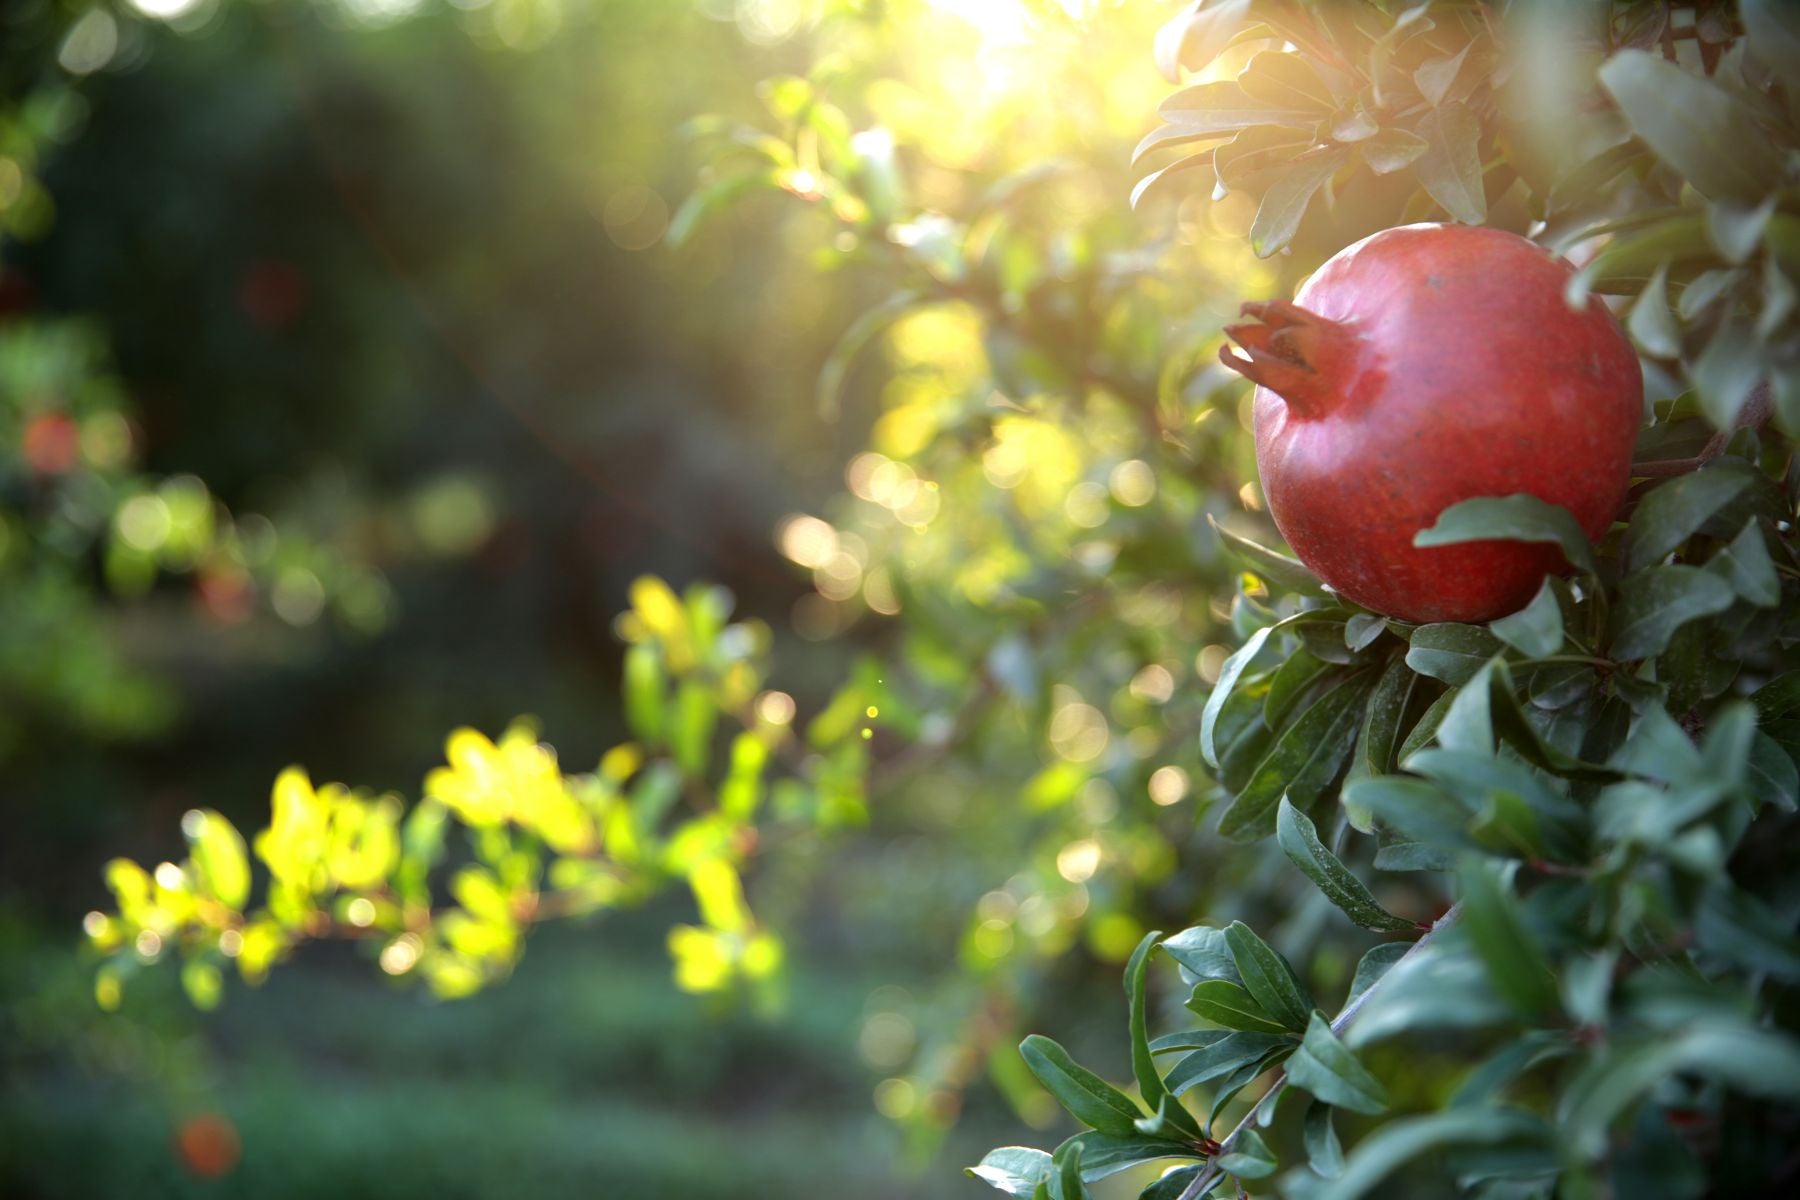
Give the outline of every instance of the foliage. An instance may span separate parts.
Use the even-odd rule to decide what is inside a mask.
[[[1072,1199],[1112,1174],[1157,1200],[1190,1200],[1220,1187],[1353,1197],[1385,1184],[1492,1195],[1683,1194],[1766,1187],[1794,1130],[1792,813],[1800,796],[1792,628],[1796,328],[1791,238],[1795,27],[1780,5],[1310,4],[1198,0],[1154,39],[1165,72],[1193,72],[1138,153],[1179,152],[1125,204],[1124,135],[1150,107],[1106,67],[1151,45],[1133,6],[1040,4],[1020,87],[987,92],[994,48],[923,35],[927,71],[881,47],[886,20],[930,22],[937,6],[818,5],[817,66],[763,86],[764,117],[710,116],[689,126],[708,165],[668,234],[688,257],[767,229],[763,195],[799,202],[786,243],[886,297],[845,325],[810,407],[867,436],[836,497],[781,524],[776,543],[814,582],[794,614],[804,637],[864,637],[883,648],[809,727],[811,746],[761,810],[803,840],[812,823],[873,811],[977,865],[981,896],[907,894],[921,915],[956,906],[970,988],[913,1058],[885,1058],[877,1105],[930,1141],[982,1073],[1033,1121],[1043,1099],[1004,1044],[1017,1026],[1043,1024],[1086,953],[1126,968],[1130,1085],[1121,1088],[1043,1036],[1021,1047],[1028,1072],[1086,1127],[1056,1150],[999,1149],[973,1172],[1010,1195]],[[1630,512],[1597,547],[1572,534],[1566,514],[1511,496],[1458,505],[1419,544],[1503,538],[1560,544],[1575,571],[1491,626],[1407,625],[1339,602],[1279,547],[1259,510],[1241,393],[1210,366],[1225,288],[1271,293],[1357,237],[1408,220],[1445,218],[1508,227],[1580,262],[1570,303],[1617,303],[1644,357],[1650,403]],[[450,910],[433,910],[403,831],[372,877],[316,836],[310,858],[258,839],[277,881],[265,909],[245,914],[233,865],[216,881],[211,849],[126,887],[138,910],[94,922],[120,970],[174,941],[216,971],[225,931],[273,928],[278,950],[358,916],[459,985],[503,976],[540,898],[607,907],[687,876],[706,924],[671,941],[688,986],[726,984],[765,931],[733,899],[756,831],[708,730],[721,713],[752,759],[801,742],[743,713],[763,676],[730,693],[656,629],[723,625],[702,588],[627,621],[626,709],[656,762],[632,776],[565,776],[530,733],[454,740],[451,763],[510,763],[504,790],[452,768],[411,811],[472,832]],[[284,777],[281,792],[329,832],[339,819],[401,830],[398,804]],[[692,807],[673,827],[649,820],[638,790],[659,768]],[[248,858],[210,813],[187,831],[234,865]],[[1204,1027],[1156,1034],[1170,983]],[[614,820],[651,849],[620,863]],[[1008,129],[991,147],[967,131]]]
[[[125,979],[166,954],[181,957],[183,986],[202,1009],[219,1003],[226,966],[254,985],[303,941],[327,937],[362,939],[389,976],[423,978],[440,998],[463,997],[509,974],[532,923],[639,905],[670,878],[688,882],[702,923],[672,928],[668,942],[680,988],[709,993],[745,983],[773,1000],[784,953],[778,938],[755,921],[745,901],[738,867],[756,845],[765,797],[773,813],[762,829],[826,829],[863,820],[864,726],[855,708],[864,694],[854,686],[804,728],[810,758],[771,780],[769,771],[800,744],[790,695],[763,689],[769,631],[758,622],[727,624],[731,599],[721,588],[697,586],[680,598],[661,580],[646,576],[633,587],[634,608],[619,623],[632,647],[626,658],[626,708],[637,740],[609,749],[593,772],[567,775],[527,722],[516,723],[496,742],[470,728],[449,735],[445,765],[428,774],[416,804],[331,784],[315,787],[300,768],[285,770],[273,785],[271,821],[249,843],[219,812],[193,809],[181,820],[190,855],[150,870],[123,858],[105,868],[118,912],[89,914],[87,936],[106,959],[95,984],[102,1008],[117,1008]],[[250,847],[269,873],[266,901],[252,910]],[[738,726],[722,763],[713,760],[714,731],[721,717]],[[433,904],[433,875],[442,873],[454,905]],[[466,847],[450,840],[460,826]]]
[[[1486,626],[1405,624],[1358,612],[1311,587],[1266,604],[1238,595],[1252,633],[1226,664],[1208,701],[1201,748],[1221,783],[1219,834],[1244,841],[1267,836],[1355,923],[1402,928],[1344,860],[1370,854],[1376,871],[1434,872],[1448,908],[1418,940],[1371,949],[1336,1017],[1327,1022],[1285,959],[1239,922],[1144,942],[1175,960],[1205,1028],[1148,1038],[1141,968],[1127,974],[1139,1100],[1025,1043],[1036,1075],[1089,1128],[1051,1154],[998,1150],[975,1172],[1014,1196],[1085,1196],[1087,1184],[1142,1160],[1188,1159],[1142,1194],[1190,1199],[1279,1170],[1267,1139],[1284,1093],[1309,1092],[1301,1158],[1278,1181],[1284,1195],[1358,1197],[1435,1156],[1468,1193],[1687,1195],[1767,1178],[1800,1098],[1800,1045],[1781,1018],[1796,951],[1784,842],[1800,783],[1783,698],[1795,688],[1792,441],[1765,428],[1795,429],[1783,375],[1794,354],[1793,273],[1779,229],[1797,131],[1787,70],[1796,26],[1777,5],[1745,4],[1739,21],[1721,5],[1590,5],[1554,17],[1449,4],[1396,8],[1199,2],[1181,13],[1158,40],[1164,62],[1215,77],[1177,92],[1145,147],[1216,142],[1165,170],[1260,194],[1250,239],[1267,256],[1340,207],[1380,226],[1425,216],[1508,224],[1586,260],[1567,299],[1584,305],[1597,290],[1624,294],[1647,372],[1692,389],[1653,397],[1628,514],[1592,549],[1564,513],[1519,496],[1458,504],[1418,544],[1513,538],[1562,544],[1577,575],[1548,581],[1527,609]],[[1331,1111],[1386,1116],[1394,1102],[1360,1055],[1398,1039],[1388,1070],[1441,1071],[1425,1046],[1443,1044],[1474,1064],[1455,1093],[1423,1088],[1416,1116],[1387,1121],[1341,1152]],[[1550,129],[1529,49],[1570,31]],[[1301,564],[1246,546],[1273,590],[1294,584]],[[1215,1079],[1199,1127],[1163,1097]],[[1224,1106],[1257,1078],[1268,1080],[1228,1132],[1214,1130]],[[1390,174],[1402,180],[1385,208],[1365,190]],[[1305,810],[1333,814],[1329,846]],[[1146,1070],[1157,1050],[1184,1056]]]

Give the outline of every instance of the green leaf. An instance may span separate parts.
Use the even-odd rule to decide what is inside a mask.
[[[1470,812],[1434,783],[1403,777],[1385,776],[1356,781],[1346,786],[1345,801],[1367,808],[1384,825],[1399,831],[1409,839],[1437,849],[1457,849],[1474,847],[1465,831]]]
[[[1329,1179],[1341,1174],[1344,1164],[1344,1156],[1332,1122],[1332,1110],[1329,1105],[1315,1100],[1309,1107],[1303,1120],[1303,1143],[1311,1169],[1321,1177]]]
[[[1492,657],[1502,651],[1502,643],[1487,630],[1477,626],[1455,623],[1435,623],[1421,626],[1414,631],[1406,657],[1406,664],[1417,672],[1453,685],[1462,685],[1471,680]]]
[[[1171,186],[1171,181],[1190,171],[1211,167],[1212,154],[1209,150],[1186,156],[1140,179],[1133,189],[1129,198],[1129,207],[1135,212],[1151,192],[1162,192]]]
[[[1197,985],[1185,1006],[1201,1017],[1229,1029],[1263,1033],[1285,1033],[1290,1027],[1263,1008],[1244,987],[1224,980],[1206,980]]]
[[[1259,654],[1271,635],[1278,629],[1278,625],[1257,630],[1234,652],[1222,664],[1218,678],[1203,709],[1200,737],[1202,753],[1207,764],[1216,768],[1220,763],[1215,737],[1220,715],[1235,686],[1254,658]]]
[[[231,910],[241,910],[248,901],[251,883],[249,859],[244,839],[229,820],[214,810],[192,810],[182,819],[182,827],[190,845],[190,853],[200,890]]]
[[[1783,81],[1790,95],[1800,94],[1800,14],[1789,0],[1740,0],[1738,11],[1747,31],[1749,49],[1758,61]]]
[[[1555,978],[1541,948],[1523,923],[1516,898],[1504,881],[1497,866],[1473,857],[1465,860],[1459,873],[1463,907],[1462,924],[1497,993],[1527,1019],[1557,1010],[1558,999]]]
[[[712,181],[689,196],[680,206],[670,222],[664,240],[671,249],[679,249],[689,240],[703,221],[741,196],[756,190],[780,188],[783,175],[782,169],[767,169],[732,174]]]
[[[1472,40],[1455,54],[1436,57],[1425,61],[1413,73],[1414,81],[1422,97],[1433,107],[1440,105],[1457,77],[1465,60],[1475,44]]]
[[[1214,0],[1208,4],[1190,5],[1160,27],[1154,38],[1154,59],[1165,78],[1172,83],[1179,81],[1181,68],[1199,72],[1212,63],[1223,51],[1244,25],[1251,0]]]
[[[1359,1142],[1345,1162],[1343,1172],[1313,1193],[1309,1200],[1356,1200],[1375,1191],[1387,1178],[1409,1162],[1448,1147],[1514,1144],[1533,1147],[1548,1147],[1551,1142],[1550,1132],[1541,1118],[1521,1110],[1498,1108],[1464,1108],[1390,1121]]]
[[[1090,1195],[1083,1180],[1082,1165],[1083,1143],[1071,1140],[1063,1143],[1053,1157],[1053,1169],[1048,1179],[1049,1189],[1052,1200],[1089,1200]]]
[[[1156,1038],[1150,1044],[1152,1054],[1159,1054],[1208,1049],[1232,1035],[1230,1031],[1218,1029],[1191,1029],[1179,1031]]]
[[[1344,1040],[1354,1048],[1401,1034],[1412,1035],[1434,1029],[1474,1029],[1517,1020],[1513,1009],[1496,994],[1482,960],[1476,956],[1464,929],[1454,927],[1438,931],[1430,943],[1417,947],[1389,970],[1344,1033]]]
[[[1619,661],[1631,661],[1661,654],[1677,629],[1688,622],[1725,611],[1737,598],[1730,583],[1700,568],[1683,565],[1658,566],[1629,576],[1621,585],[1610,654]]]
[[[1578,522],[1568,510],[1528,494],[1519,493],[1501,497],[1478,497],[1450,506],[1440,513],[1435,524],[1414,536],[1413,545],[1424,548],[1488,540],[1507,540],[1557,544],[1570,564],[1591,575],[1597,570],[1592,547]]]
[[[1738,596],[1758,607],[1773,607],[1780,602],[1780,582],[1758,519],[1753,517],[1741,532],[1727,545],[1719,550],[1707,564],[1708,568],[1729,581]]]
[[[647,743],[655,744],[660,741],[664,727],[664,698],[665,678],[659,653],[653,645],[639,642],[626,651],[624,666],[624,696],[627,721],[634,734]]]
[[[1800,1047],[1788,1036],[1750,1027],[1719,1022],[1690,1023],[1667,1037],[1634,1045],[1615,1041],[1564,1088],[1557,1122],[1559,1131],[1573,1151],[1591,1158],[1605,1152],[1609,1132],[1618,1117],[1650,1089],[1678,1073],[1690,1072],[1754,1095],[1790,1099],[1800,1095]]]
[[[1377,614],[1365,613],[1353,613],[1345,622],[1345,647],[1353,652],[1359,652],[1375,642],[1388,627],[1389,619]]]
[[[1750,791],[1761,803],[1773,805],[1784,812],[1793,812],[1800,807],[1800,770],[1786,750],[1766,733],[1759,732],[1753,742],[1746,767],[1746,780]]]
[[[902,290],[890,296],[875,307],[864,312],[848,326],[835,344],[819,372],[815,393],[816,408],[822,418],[829,420],[836,417],[844,384],[851,367],[862,352],[878,335],[917,307],[923,298],[920,292]]]
[[[1695,923],[1695,937],[1702,948],[1751,972],[1760,972],[1789,983],[1800,981],[1800,942],[1793,934],[1790,922],[1784,921],[1757,897],[1722,880],[1710,886],[1704,896]]]
[[[1296,110],[1317,109],[1320,116],[1337,105],[1336,97],[1306,57],[1274,51],[1264,51],[1255,55],[1236,79],[1247,96],[1271,105]]]
[[[1718,84],[1642,50],[1623,50],[1599,68],[1599,80],[1618,104],[1633,132],[1707,197],[1753,204],[1760,202],[1782,178],[1782,164],[1773,142],[1763,137],[1735,138],[1721,135],[1726,131],[1756,128],[1752,113]]]
[[[1564,631],[1561,605],[1551,580],[1547,577],[1533,600],[1522,610],[1489,623],[1488,627],[1495,636],[1527,657],[1548,657],[1561,649],[1564,639]]]
[[[989,1152],[978,1165],[966,1169],[966,1173],[1013,1197],[1030,1200],[1039,1186],[1047,1183],[1051,1170],[1052,1156],[1041,1150],[1024,1147],[1002,1147]]]
[[[1247,991],[1262,1009],[1284,1023],[1287,1028],[1297,1030],[1305,1029],[1312,1006],[1296,975],[1284,958],[1242,922],[1234,921],[1224,932],[1235,965]]]
[[[1458,689],[1451,689],[1436,698],[1414,724],[1394,756],[1394,763],[1402,764],[1417,750],[1430,744],[1459,695]]]
[[[1325,596],[1329,594],[1320,580],[1298,560],[1232,531],[1209,515],[1207,520],[1225,548],[1243,561],[1250,570],[1278,589],[1313,596]]]
[[[1776,206],[1776,197],[1771,195],[1759,204],[1748,206],[1719,201],[1708,204],[1705,211],[1708,232],[1713,244],[1726,261],[1736,265],[1746,262],[1761,243],[1766,228]]]
[[[1131,957],[1125,973],[1125,984],[1129,1005],[1129,1028],[1134,1074],[1143,1104],[1154,1111],[1162,1110],[1166,1092],[1149,1044],[1146,994],[1148,961],[1162,934],[1158,931],[1145,935]],[[1166,1108],[1166,1120],[1178,1133],[1197,1138],[1201,1131],[1188,1112],[1176,1103]]]
[[[1345,1008],[1354,1005],[1363,994],[1383,977],[1412,948],[1413,942],[1388,942],[1373,947],[1360,959],[1345,1001]]]
[[[1149,1137],[1136,1133],[1124,1136],[1091,1130],[1071,1137],[1063,1144],[1078,1143],[1081,1148],[1082,1175],[1085,1182],[1093,1182],[1117,1173],[1137,1164],[1164,1158],[1180,1158],[1191,1159],[1199,1157],[1194,1147],[1186,1143]]]
[[[1272,184],[1263,195],[1250,230],[1251,247],[1258,258],[1268,258],[1285,248],[1294,236],[1314,195],[1348,158],[1344,150],[1332,150],[1313,158],[1298,161]]]
[[[1375,175],[1391,174],[1413,164],[1427,152],[1429,145],[1424,138],[1406,130],[1395,127],[1384,127],[1370,137],[1355,143],[1357,152]]]
[[[1766,723],[1793,717],[1800,713],[1800,669],[1778,675],[1751,695],[1750,699],[1761,722]]]
[[[1173,1168],[1169,1170],[1139,1194],[1138,1200],[1184,1200],[1187,1196],[1187,1189],[1206,1168],[1203,1163],[1190,1166]]]
[[[1164,941],[1160,949],[1177,962],[1185,976],[1197,980],[1219,979],[1234,983],[1242,983],[1222,929],[1206,926],[1195,926],[1182,931]]]
[[[1020,1051],[1031,1071],[1068,1111],[1084,1124],[1101,1131],[1128,1137],[1136,1133],[1135,1121],[1144,1114],[1130,1098],[1091,1072],[1075,1063],[1061,1045],[1041,1035],[1031,1035],[1021,1043]]]
[[[1482,224],[1486,219],[1487,207],[1479,147],[1481,123],[1465,104],[1451,103],[1427,112],[1416,124],[1416,133],[1426,141],[1427,148],[1414,165],[1414,171],[1423,187],[1454,221],[1472,225]]]
[[[1291,655],[1278,666],[1270,680],[1263,708],[1264,721],[1272,728],[1279,729],[1294,706],[1324,676],[1338,669],[1333,664],[1325,662],[1303,649]]]
[[[1217,1160],[1218,1167],[1227,1173],[1243,1179],[1260,1179],[1272,1174],[1277,1168],[1277,1161],[1259,1134],[1253,1129],[1245,1128],[1237,1135],[1230,1152],[1223,1155]]]
[[[1679,476],[1651,490],[1639,502],[1626,532],[1623,550],[1628,571],[1636,571],[1657,563],[1679,548],[1715,514],[1744,492],[1752,484],[1751,472],[1740,465],[1721,464]]]
[[[1395,931],[1413,928],[1413,923],[1392,915],[1382,908],[1369,890],[1320,840],[1313,823],[1283,798],[1279,804],[1277,822],[1277,840],[1284,852],[1320,889],[1328,899],[1357,925],[1374,931]]]
[[[1764,376],[1767,366],[1762,348],[1749,322],[1731,314],[1722,322],[1690,370],[1703,409],[1716,428],[1727,431],[1735,428],[1739,415],[1754,389]]]
[[[1275,126],[1263,126],[1242,130],[1228,142],[1217,147],[1213,155],[1214,168],[1221,186],[1228,190],[1254,190],[1270,182],[1280,173],[1288,170],[1295,159],[1311,148],[1311,140],[1301,131]]]
[[[1347,676],[1309,706],[1299,719],[1283,731],[1244,787],[1219,818],[1218,833],[1230,839],[1253,840],[1274,832],[1276,802],[1285,794],[1300,805],[1311,804],[1336,777],[1355,740],[1363,700],[1373,682],[1366,672]]]
[[[1667,264],[1662,264],[1632,306],[1628,318],[1627,327],[1633,338],[1646,354],[1656,358],[1673,359],[1681,354],[1681,334],[1669,307],[1666,288]]]
[[[1298,1046],[1298,1040],[1291,1035],[1260,1032],[1232,1031],[1206,1047],[1186,1055],[1175,1063],[1168,1072],[1166,1083],[1169,1093],[1178,1096],[1195,1086],[1227,1075],[1251,1063],[1261,1062],[1277,1051]]]
[[[1168,96],[1159,107],[1158,113],[1165,121],[1221,135],[1249,127],[1272,125],[1285,125],[1303,128],[1317,119],[1316,113],[1281,105],[1274,105],[1251,99],[1236,82],[1212,82],[1186,87]]]
[[[1388,1108],[1388,1099],[1384,1088],[1331,1031],[1329,1024],[1318,1013],[1312,1013],[1301,1048],[1286,1063],[1288,1082],[1311,1093],[1326,1104],[1369,1115],[1378,1115]]]

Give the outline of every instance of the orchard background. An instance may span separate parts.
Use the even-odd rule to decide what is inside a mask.
[[[25,0],[0,12],[0,860],[0,1190],[9,1195],[984,1195],[962,1166],[1015,1196],[1479,1194],[1484,1196],[1777,1194],[1793,1184],[1799,1062],[1793,814],[1800,792],[1792,433],[1800,428],[1799,15],[1782,3],[1152,3],[1147,0]],[[1256,482],[1248,387],[1217,362],[1222,326],[1370,232],[1433,219],[1509,229],[1574,260],[1567,303],[1613,305],[1643,359],[1646,421],[1621,522],[1593,546],[1555,508],[1498,498],[1450,511],[1426,540],[1518,539],[1560,546],[1573,571],[1492,625],[1408,624],[1348,606],[1282,552]]]

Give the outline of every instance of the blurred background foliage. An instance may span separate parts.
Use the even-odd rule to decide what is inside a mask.
[[[9,833],[0,843],[0,1189],[9,1194],[422,1194],[803,1195],[933,1196],[981,1186],[947,1171],[1060,1119],[1013,1051],[1024,1028],[1051,1027],[1110,1074],[1117,969],[1147,929],[1242,917],[1286,946],[1313,945],[1330,912],[1276,857],[1226,848],[1197,829],[1199,706],[1227,653],[1237,580],[1207,519],[1256,523],[1245,397],[1209,365],[1223,318],[1359,231],[1303,225],[1289,261],[1252,258],[1248,198],[1128,208],[1131,150],[1166,90],[1148,51],[1168,6],[1140,0],[21,0],[0,17],[0,750]],[[645,576],[743,623],[754,684],[718,693],[713,778],[746,728],[787,750],[768,828],[730,842],[756,922],[786,943],[780,987],[740,1001],[670,929],[717,930],[700,887],[634,896],[647,910],[556,927],[495,959],[505,988],[406,988],[372,943],[309,945],[265,988],[186,979],[217,1011],[201,1020],[173,970],[143,971],[100,1013],[91,958],[72,949],[84,912],[113,907],[98,868],[115,855],[159,865],[218,816],[250,835],[268,821],[270,784],[292,762],[378,813],[388,792],[417,797],[452,728],[496,739],[525,711],[573,775],[628,738],[655,746],[630,698],[646,658]],[[1362,947],[1335,938],[1311,958],[1321,990],[1341,988]],[[729,802],[708,788],[678,796],[675,819],[700,822]],[[101,928],[125,963],[159,949]]]

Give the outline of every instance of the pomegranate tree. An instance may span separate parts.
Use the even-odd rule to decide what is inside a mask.
[[[1412,539],[1451,504],[1472,498],[1525,493],[1570,510],[1590,539],[1606,532],[1624,497],[1642,404],[1642,377],[1633,348],[1609,311],[1597,302],[1575,311],[1563,300],[1570,267],[1518,235],[1487,228],[1423,223],[1386,230],[1348,247],[1327,261],[1289,302],[1246,303],[1243,311],[1258,320],[1226,328],[1243,353],[1222,347],[1222,361],[1254,381],[1257,460],[1270,513],[1299,558],[1340,594],[1366,607],[1410,621],[1477,621],[1504,615],[1529,602],[1545,575],[1566,566],[1556,547],[1515,541],[1487,541],[1418,549]]]

